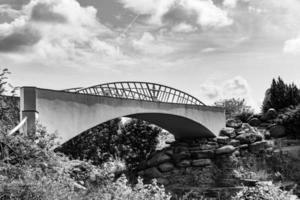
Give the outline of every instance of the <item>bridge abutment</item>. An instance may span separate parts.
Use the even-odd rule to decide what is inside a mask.
[[[20,121],[26,117],[27,119],[27,127],[23,130],[22,131],[29,134],[30,133],[35,132],[35,127],[37,120],[38,116],[37,105],[36,87],[22,87],[21,90],[20,95],[21,99],[20,104],[20,116],[21,120]]]

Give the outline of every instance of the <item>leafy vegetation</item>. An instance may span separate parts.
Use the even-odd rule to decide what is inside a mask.
[[[125,123],[121,123],[121,119],[116,119],[97,126],[85,132],[64,144],[61,148],[56,150],[74,158],[91,160],[96,165],[100,165],[112,158],[119,158],[124,161],[129,169],[134,169],[139,163],[147,158],[151,153],[155,151],[158,143],[157,137],[161,133],[161,129],[144,121],[133,119]]]
[[[297,199],[296,196],[292,195],[292,193],[290,192],[285,191],[281,190],[278,186],[276,186],[270,182],[266,183],[261,183],[254,187],[244,187],[242,191],[239,192],[236,196],[231,199],[234,200],[288,200]]]
[[[215,102],[215,105],[225,107],[225,111],[226,117],[227,119],[235,117],[242,117],[246,115],[250,117],[253,113],[253,109],[249,106],[246,104],[245,99],[233,98],[229,99],[226,99]]]
[[[278,111],[286,107],[298,105],[300,102],[300,94],[299,90],[295,84],[294,83],[290,84],[286,84],[279,76],[278,79],[273,79],[272,82],[270,89],[267,90],[266,93],[264,101],[263,100],[262,111],[265,113],[269,108],[273,108],[277,110]]]
[[[70,160],[61,154],[56,153],[52,150],[55,145],[57,145],[55,141],[56,137],[52,134],[48,134],[44,128],[39,128],[35,137],[31,137],[20,135],[10,136],[1,131],[0,138],[1,143],[0,160],[0,180],[2,184],[0,186],[0,200],[21,199],[28,200],[35,199],[39,200],[86,199],[102,200],[121,199],[153,199],[166,200],[170,199],[170,195],[166,194],[164,188],[157,185],[156,182],[146,185],[139,179],[136,185],[131,186],[124,175],[116,179],[113,174],[123,169],[124,164],[117,162],[108,162],[103,164],[101,168],[95,166],[88,162],[76,160]]]

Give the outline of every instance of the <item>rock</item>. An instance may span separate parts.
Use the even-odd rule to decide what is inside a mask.
[[[178,164],[177,162],[177,166],[182,167],[187,167],[191,165],[191,161],[187,160],[184,160],[180,161]]]
[[[170,156],[174,155],[173,154],[173,149],[168,149],[164,151],[164,153]]]
[[[230,142],[230,138],[226,136],[221,136],[217,138],[217,142],[220,144],[228,144]]]
[[[157,181],[158,184],[167,185],[171,182],[167,179],[165,178],[158,178]]]
[[[147,162],[148,166],[154,166],[159,164],[162,163],[166,162],[171,160],[171,157],[168,155],[162,152],[156,154]]]
[[[177,161],[181,160],[185,158],[189,158],[191,155],[189,150],[188,147],[184,147],[180,146],[179,147],[175,147],[173,157],[175,161]]]
[[[276,118],[278,114],[276,110],[274,108],[270,108],[262,117],[262,120],[266,121],[271,120]]]
[[[217,149],[215,153],[218,155],[225,154],[229,154],[233,153],[236,149],[234,146],[230,145],[227,145],[222,147],[218,149]]]
[[[173,163],[168,162],[166,163],[160,164],[158,167],[161,172],[166,172],[170,171],[174,169],[174,167]]]
[[[204,144],[200,146],[200,150],[213,150],[217,148],[218,146],[218,144],[216,143],[212,144]]]
[[[192,152],[192,158],[198,159],[205,158],[213,158],[214,156],[214,151],[212,150],[199,150],[201,151],[196,151]]]
[[[151,178],[157,178],[162,177],[162,173],[155,167],[151,167],[153,168],[149,168],[144,171],[144,175]]]
[[[240,141],[235,139],[234,139],[230,140],[230,142],[228,144],[233,146],[236,147],[240,145]]]
[[[256,127],[260,125],[261,123],[261,121],[257,118],[253,118],[248,121],[249,125]]]
[[[269,129],[270,137],[277,138],[279,138],[285,136],[285,128],[283,126],[279,125],[275,125],[273,126]]]
[[[250,152],[255,153],[261,152],[261,151],[265,150],[265,149],[267,146],[267,142],[265,141],[259,141],[261,142],[256,142],[252,144],[249,145],[249,148]]]
[[[222,129],[221,128],[220,135],[221,136],[226,136],[232,138],[236,136],[235,129],[230,127],[226,127]]]
[[[232,119],[228,119],[226,122],[226,127],[230,127],[236,129],[241,127],[242,125],[242,121],[241,120],[230,118]]]
[[[192,166],[197,166],[195,167],[204,166],[211,165],[212,163],[211,159],[200,159],[196,160],[193,160],[192,162]]]
[[[249,147],[249,145],[248,144],[244,144],[239,146],[236,148],[243,150],[250,148]]]
[[[241,144],[249,144],[253,143],[257,141],[261,141],[262,140],[262,136],[257,133],[244,133],[242,134],[237,136],[235,139],[240,141]]]

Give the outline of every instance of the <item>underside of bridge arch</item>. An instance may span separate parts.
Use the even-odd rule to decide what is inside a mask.
[[[124,117],[136,118],[137,119],[143,120],[158,126],[168,131],[173,134],[176,138],[188,138],[209,137],[214,137],[214,134],[207,128],[201,124],[190,119],[180,116],[170,114],[160,113],[135,113],[137,114],[133,114],[125,116]]]

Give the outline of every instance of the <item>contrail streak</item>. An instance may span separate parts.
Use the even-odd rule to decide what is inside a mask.
[[[125,35],[133,25],[136,21],[140,15],[139,14],[135,16],[135,17],[125,29],[121,34],[121,35]]]

